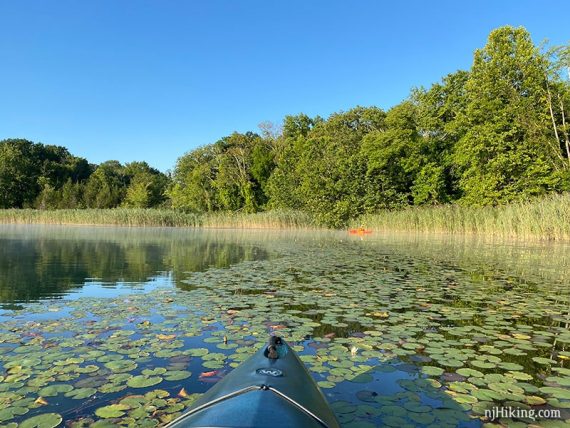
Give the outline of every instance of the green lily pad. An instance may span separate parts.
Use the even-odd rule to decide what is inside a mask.
[[[415,413],[426,413],[431,411],[433,407],[426,405],[424,405],[418,402],[413,401],[409,401],[404,404],[404,408],[409,411]]]
[[[337,385],[335,383],[327,381],[320,381],[317,383],[320,388],[328,389],[329,388],[333,388]]]
[[[336,401],[332,403],[331,402],[331,407],[337,415],[338,414],[344,414],[353,413],[357,410],[357,406],[350,402],[346,401]]]
[[[177,370],[175,371],[169,371],[164,375],[164,379],[168,381],[176,381],[185,379],[191,376],[192,373],[189,371],[181,370]]]
[[[554,383],[560,386],[563,386],[570,387],[570,377],[563,377],[551,376],[547,378],[546,377],[546,381],[550,383]]]
[[[115,361],[111,361],[104,364],[105,366],[106,367],[114,372],[128,372],[136,369],[138,365],[134,362],[130,360],[117,360]]]
[[[530,375],[526,373],[522,372],[508,372],[506,375],[509,377],[511,377],[518,380],[530,380],[534,378]]]
[[[565,388],[551,387],[543,387],[538,389],[542,392],[557,399],[562,399],[566,400],[570,399],[570,389]]]
[[[92,396],[93,395],[97,392],[97,389],[93,388],[79,388],[70,391],[65,394],[65,398],[66,397],[74,399],[85,399]]]
[[[122,417],[125,413],[125,411],[129,409],[129,406],[122,404],[114,404],[98,408],[95,412],[96,415],[102,418],[115,418]]]
[[[427,375],[430,376],[441,376],[444,372],[445,371],[441,368],[433,366],[423,366],[422,368],[422,372]]]
[[[208,354],[209,352],[209,350],[205,348],[195,348],[187,351],[187,354],[191,356],[198,357],[202,357]]]
[[[468,368],[463,368],[456,370],[456,373],[462,376],[469,377],[474,377],[478,378],[483,377],[483,373],[480,372],[480,371]]]
[[[420,425],[427,425],[432,423],[435,421],[435,417],[433,414],[429,413],[413,413],[409,415],[409,418],[417,424]]]
[[[519,371],[525,369],[521,365],[513,363],[512,363],[503,362],[498,364],[498,367],[506,370],[515,371]]]
[[[144,388],[156,385],[163,381],[162,377],[158,376],[150,377],[142,375],[132,377],[132,378],[127,381],[127,385],[132,388]]]
[[[87,366],[75,368],[75,372],[83,374],[93,373],[99,370],[99,367],[95,365],[87,365]]]
[[[142,375],[146,376],[150,376],[161,375],[167,372],[167,369],[163,367],[157,367],[153,369],[146,369],[142,370]]]
[[[496,364],[491,362],[476,360],[475,360],[471,362],[471,366],[472,365],[476,367],[486,369],[490,369],[496,367]]]
[[[54,384],[52,385],[51,385],[41,389],[38,394],[44,397],[48,397],[55,396],[61,393],[66,393],[72,390],[73,390],[73,386],[65,384]]]
[[[58,427],[61,423],[63,419],[61,415],[56,413],[47,413],[34,416],[25,420],[19,424],[19,428],[53,428]]]
[[[30,410],[26,407],[17,406],[15,407],[8,407],[0,410],[0,422],[6,421],[15,418],[16,416],[20,416],[25,414]]]

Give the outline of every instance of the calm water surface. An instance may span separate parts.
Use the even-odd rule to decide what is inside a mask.
[[[344,426],[480,426],[486,409],[499,405],[531,410],[560,410],[561,418],[548,420],[503,419],[499,422],[563,427],[570,405],[570,273],[568,244],[497,242],[491,240],[378,234],[359,238],[339,232],[294,232],[21,226],[0,226],[0,425],[30,424],[88,426],[162,426],[190,405],[192,401],[262,345],[269,333],[280,333],[293,344],[324,391]]]

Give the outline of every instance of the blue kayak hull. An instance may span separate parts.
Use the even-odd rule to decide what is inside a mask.
[[[321,428],[325,427],[338,428],[339,424],[326,399],[306,368],[292,349],[283,341],[279,347],[279,359],[268,358],[267,349],[263,348],[230,373],[195,402],[189,411],[168,425],[169,428],[194,427],[222,427],[243,428],[262,427],[279,428],[292,427]]]

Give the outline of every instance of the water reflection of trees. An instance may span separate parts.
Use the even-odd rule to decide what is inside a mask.
[[[211,267],[224,267],[246,260],[266,259],[269,251],[254,243],[226,233],[224,240],[212,233],[198,233],[190,231],[153,229],[149,230],[98,228],[68,228],[25,226],[3,226],[0,230],[0,303],[36,300],[41,298],[61,296],[75,288],[82,288],[89,280],[96,280],[112,286],[118,283],[140,283],[163,272],[171,272],[175,280],[184,277],[185,272],[202,271]]]
[[[241,261],[265,259],[274,251],[284,255],[309,246],[316,257],[330,246],[355,246],[378,255],[377,269],[407,269],[406,264],[411,264],[410,269],[423,272],[426,278],[440,278],[449,285],[451,300],[457,299],[467,305],[477,305],[472,296],[467,296],[462,288],[455,286],[455,271],[469,272],[473,281],[492,285],[504,291],[525,289],[530,292],[547,286],[553,291],[552,298],[560,294],[566,296],[570,262],[568,245],[535,242],[526,244],[497,242],[466,237],[437,237],[433,235],[374,235],[363,241],[353,239],[342,232],[257,231],[253,230],[204,230],[161,228],[137,228],[0,225],[0,303],[34,300],[48,296],[57,296],[84,286],[87,278],[94,278],[111,286],[119,282],[141,283],[163,272],[171,273],[175,280],[187,278],[185,272],[202,271],[211,267],[225,267]],[[351,270],[358,264],[347,259],[346,269]],[[431,271],[446,267],[446,276]]]

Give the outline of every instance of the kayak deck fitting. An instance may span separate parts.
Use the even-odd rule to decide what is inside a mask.
[[[276,336],[272,336],[268,346],[263,348],[235,369],[196,401],[188,411],[167,425],[168,428],[195,427],[229,427],[238,428],[265,427],[278,428],[283,427],[336,428],[340,426],[326,399],[297,355],[284,340]]]

